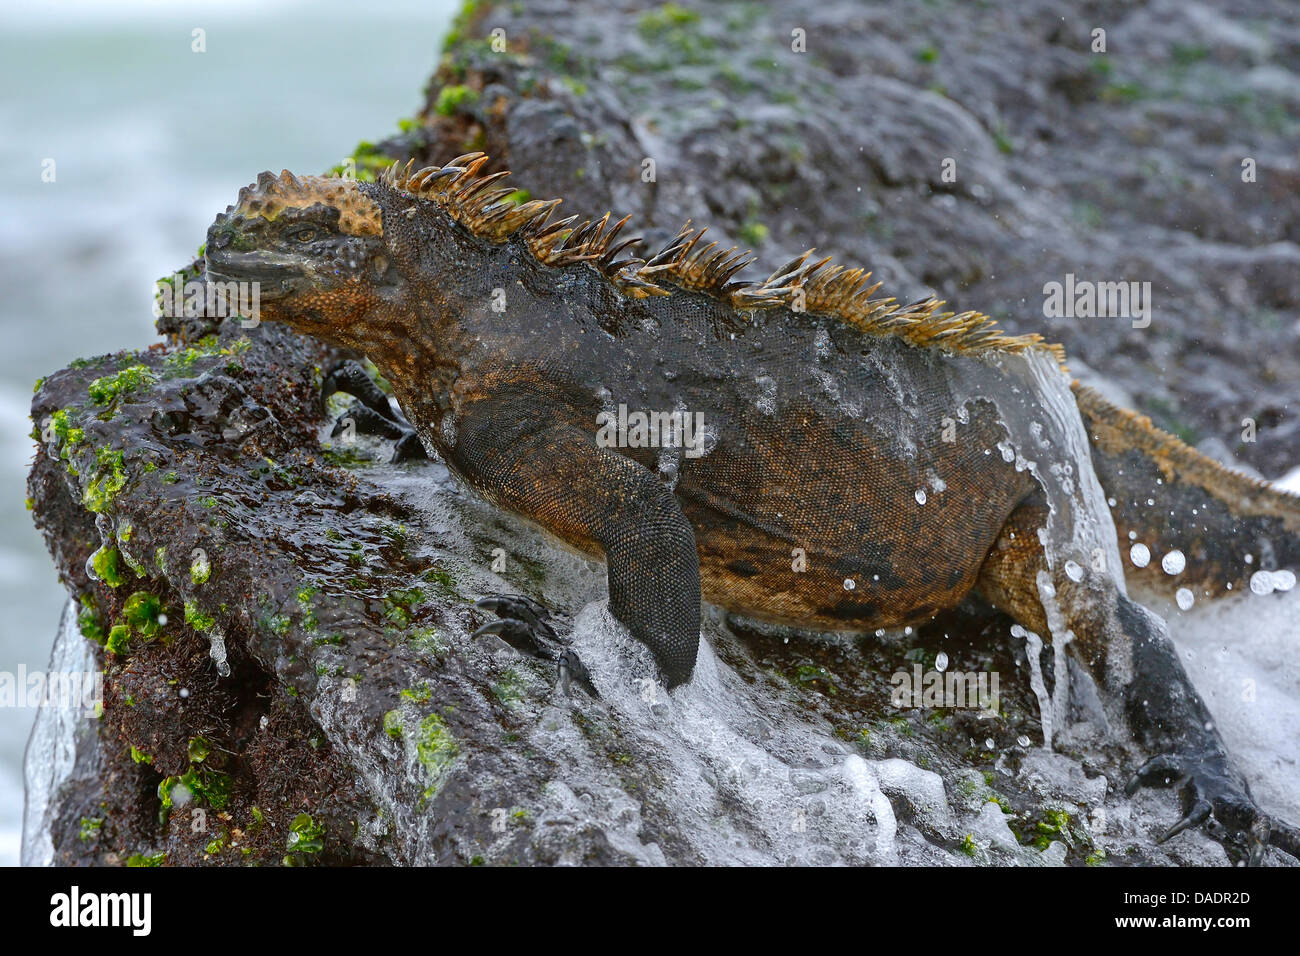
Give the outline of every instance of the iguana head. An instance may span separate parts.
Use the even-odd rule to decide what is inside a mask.
[[[382,287],[392,281],[379,205],[362,193],[356,181],[338,178],[297,177],[286,170],[278,177],[263,171],[255,183],[240,190],[237,203],[218,216],[206,234],[205,267],[209,283],[256,282],[261,319],[284,322],[301,331],[350,345],[349,328],[362,320],[382,298]]]

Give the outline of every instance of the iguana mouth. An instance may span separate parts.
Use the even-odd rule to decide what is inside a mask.
[[[283,297],[291,292],[294,280],[303,277],[304,271],[301,263],[290,257],[277,255],[260,250],[251,252],[236,252],[228,250],[212,250],[205,255],[205,274],[210,282],[258,282],[259,296],[265,300]]]

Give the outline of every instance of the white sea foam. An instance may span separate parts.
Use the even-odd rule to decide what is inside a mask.
[[[1188,611],[1169,603],[1162,604],[1148,599],[1156,611],[1165,616],[1185,669],[1215,719],[1230,753],[1247,777],[1256,798],[1264,808],[1278,814],[1294,825],[1300,825],[1300,591],[1259,595],[1246,593],[1217,601],[1198,600]]]

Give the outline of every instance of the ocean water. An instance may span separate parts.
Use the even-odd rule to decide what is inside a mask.
[[[339,162],[359,139],[378,139],[396,130],[396,121],[415,112],[458,3],[453,0],[405,0],[365,5],[335,0],[63,0],[53,3],[0,6],[0,369],[0,672],[45,670],[65,595],[25,506],[25,479],[33,451],[28,411],[34,380],[78,358],[154,342],[152,283],[190,260],[212,218],[262,169],[318,173]],[[23,800],[21,760],[35,710],[0,706],[0,865],[17,864]],[[202,30],[205,52],[195,52],[195,30]],[[52,159],[54,182],[42,181]]]

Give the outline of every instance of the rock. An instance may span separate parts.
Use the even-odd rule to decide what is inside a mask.
[[[1067,799],[1076,804],[1087,806],[1098,805],[1104,802],[1108,788],[1107,778],[1101,775],[1089,777],[1077,761],[1063,754],[1039,749],[1035,749],[1026,754],[1021,764],[1020,773],[1021,779],[1029,788],[1046,796]]]
[[[1006,821],[1006,816],[996,802],[985,802],[972,825],[972,834],[979,839],[987,842],[997,849],[1014,854],[1021,852],[1021,847]]]
[[[895,758],[877,762],[873,765],[881,790],[892,799],[901,800],[913,813],[940,833],[948,834],[953,823],[945,795],[943,780],[935,773],[923,770],[904,760]]]

